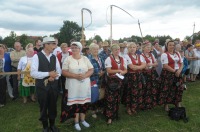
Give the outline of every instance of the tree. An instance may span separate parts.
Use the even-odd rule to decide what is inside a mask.
[[[27,47],[25,46],[29,43],[34,43],[34,41],[30,39],[29,38],[26,34],[23,34],[17,38],[20,40],[17,40],[21,43],[22,47]]]
[[[97,40],[97,43],[103,40],[102,39],[100,36],[100,35],[95,35],[94,39]]]
[[[163,35],[165,36],[156,36],[155,39],[159,39],[159,44],[163,46],[164,44],[165,46],[166,39],[172,39],[172,37],[168,35],[167,36]]]
[[[3,41],[3,39],[1,35],[0,37],[0,43],[4,42]]]
[[[155,38],[154,37],[150,35],[146,35],[143,39],[145,40],[143,41],[148,40],[150,42],[154,42]]]
[[[9,36],[8,36],[3,39],[3,43],[7,45],[7,47],[14,47],[14,42],[16,41],[16,37],[17,38],[15,33],[13,32],[15,31],[11,31]]]
[[[90,38],[88,38],[90,39],[86,41],[86,45],[90,45],[92,43],[93,39],[92,37]]]
[[[81,37],[81,28],[76,22],[68,21],[64,21],[63,27],[60,28],[60,32],[56,34],[54,34],[58,37],[59,43],[64,43],[64,42],[69,44],[71,39],[76,39],[74,40],[80,41]]]
[[[132,42],[143,42],[142,38],[141,37],[132,35],[131,38]]]
[[[200,31],[198,32],[193,34],[192,38],[192,42],[193,44],[197,41],[195,40],[200,40]],[[187,37],[189,36],[186,36],[187,40],[188,38]]]

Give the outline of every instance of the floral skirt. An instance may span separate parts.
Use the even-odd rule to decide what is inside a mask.
[[[104,113],[107,119],[114,119],[118,118],[118,113],[120,102],[120,89],[114,90],[110,90],[108,86],[108,84],[110,84],[114,82],[119,84],[120,86],[121,84],[121,80],[117,78],[109,78],[108,76],[108,80],[105,91],[105,109]]]
[[[150,69],[152,70],[145,70],[143,73],[145,77],[146,81],[146,85],[143,87],[144,91],[143,100],[144,98],[144,109],[150,109],[156,106],[157,104],[157,98],[159,83],[157,71],[154,69]]]
[[[71,118],[75,118],[77,116],[74,114],[79,113],[86,113],[88,109],[88,103],[84,104],[79,104],[69,105],[71,106],[67,105],[68,95],[68,90],[64,89],[66,90],[64,91],[61,103],[61,111],[60,122],[65,122],[66,120]]]
[[[35,93],[35,86],[31,86],[27,87],[23,86],[22,83],[23,79],[21,79],[20,82],[20,96],[25,97],[30,96],[30,95]]]
[[[183,81],[181,77],[176,77],[174,73],[164,70],[163,70],[161,74],[160,87],[158,90],[158,103],[159,105],[166,104],[174,104],[176,105],[177,103],[182,101],[182,97],[183,91],[184,89],[182,83],[183,85]]]
[[[143,87],[142,83],[141,76],[142,73],[138,72],[139,73],[128,73],[128,85],[126,94],[125,98],[126,96],[126,103],[125,103],[127,108],[134,109],[143,109],[144,106],[143,101],[143,93],[144,95]]]

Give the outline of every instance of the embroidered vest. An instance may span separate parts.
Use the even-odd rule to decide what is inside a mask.
[[[171,57],[169,53],[170,52],[164,52],[167,54],[168,60],[168,64],[171,68],[175,69],[175,62]],[[176,52],[174,53],[177,54],[179,59],[178,64],[179,68],[181,65],[181,59],[180,55]]]

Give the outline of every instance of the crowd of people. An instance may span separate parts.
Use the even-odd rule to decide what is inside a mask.
[[[72,41],[69,46],[66,42],[58,46],[58,39],[51,37],[46,37],[42,40],[36,40],[35,45],[29,42],[23,51],[20,42],[14,42],[14,48],[15,50],[9,53],[5,44],[0,44],[0,107],[6,106],[6,94],[8,93],[11,99],[15,100],[22,96],[23,103],[27,103],[28,97],[32,102],[38,101],[40,109],[40,117],[39,119],[42,123],[44,132],[52,131],[55,132],[59,131],[55,125],[55,121],[57,114],[57,99],[60,92],[62,94],[60,122],[64,122],[70,118],[74,118],[74,126],[77,131],[81,131],[80,123],[85,127],[90,127],[90,125],[86,120],[86,112],[91,109],[92,118],[97,118],[97,112],[102,113],[105,117],[108,125],[112,124],[113,120],[118,119],[120,104],[123,104],[128,115],[134,115],[141,110],[147,110],[163,105],[165,111],[169,111],[168,104],[174,104],[176,108],[181,106],[183,91],[187,89],[186,81],[195,82],[199,76],[200,64],[200,40],[196,40],[195,45],[190,41],[185,40],[181,41],[178,39],[173,40],[167,39],[163,47],[157,38],[153,43],[147,40],[138,43],[132,42],[115,43],[111,45],[106,41],[102,42],[93,41],[89,46],[84,47],[80,42]],[[9,74],[5,73],[12,72]]]

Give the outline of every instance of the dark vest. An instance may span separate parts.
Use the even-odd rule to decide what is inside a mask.
[[[53,71],[55,70],[56,72],[56,59],[55,55],[52,55],[50,58],[50,63],[48,60],[45,55],[41,52],[40,52],[36,55],[38,55],[39,62],[38,71],[41,72],[48,72]],[[44,83],[45,79],[50,78],[48,77],[50,76],[46,77],[43,79],[36,79],[36,88],[41,88],[47,90],[49,90],[49,88],[54,88],[52,89],[58,90],[58,82],[57,80],[50,82],[49,81],[46,87],[45,87]]]

